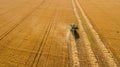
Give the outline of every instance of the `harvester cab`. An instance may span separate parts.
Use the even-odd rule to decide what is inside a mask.
[[[78,26],[74,24],[72,24],[70,25],[71,29],[70,28],[71,32],[75,33],[74,32],[78,29]]]

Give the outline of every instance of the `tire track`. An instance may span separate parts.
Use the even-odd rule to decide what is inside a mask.
[[[41,4],[42,5],[45,1],[46,0],[42,0],[42,2],[36,7],[34,7],[36,8],[32,11],[20,21],[18,23],[11,27],[11,29],[10,29],[4,33],[0,36],[0,40],[1,40],[11,32],[18,26],[28,17],[37,10],[38,6],[39,8]]]
[[[32,62],[31,67],[37,67],[38,65],[39,60],[44,47],[46,43],[47,38],[50,32],[52,27],[54,24],[52,21],[52,17],[53,18],[55,18],[56,13],[56,9],[55,8],[55,13],[53,13],[53,14],[50,21],[48,26],[47,27],[45,34],[43,36],[42,40],[40,44],[42,46],[39,46],[36,54]],[[53,19],[54,20],[56,19]],[[51,22],[52,22],[52,23],[51,24]]]
[[[26,60],[25,65],[31,66],[33,64],[33,62],[31,62],[32,60],[30,60],[31,59],[31,55],[35,56],[33,54],[39,53],[38,52],[34,51],[36,47],[36,45],[33,46],[33,49],[31,51],[34,51],[34,53],[31,52],[29,57],[28,57],[28,59]],[[43,11],[46,11],[49,7],[51,5],[51,2],[49,2],[47,1],[47,2],[46,1],[44,5],[46,6],[45,9]],[[48,29],[49,24],[45,26],[47,26]],[[51,20],[51,16],[50,16],[50,20]],[[44,31],[44,30],[40,30],[40,31]],[[48,32],[45,30],[45,32]],[[42,36],[44,36],[45,33]],[[46,27],[45,27],[46,30]],[[38,39],[39,40],[40,38]],[[48,4],[46,5],[46,4]],[[44,12],[43,13],[44,14]],[[42,38],[43,39],[43,37]],[[49,3],[49,4],[48,3]],[[39,37],[39,36],[38,37]],[[34,59],[34,58],[33,59]]]
[[[79,9],[79,10],[82,14],[85,20],[87,25],[90,30],[93,41],[95,39],[94,43],[95,41],[97,45],[97,49],[98,47],[99,49],[102,54],[102,55],[95,53],[95,54],[99,55],[100,58],[103,54],[103,57],[102,57],[104,60],[104,62],[107,62],[108,66],[111,67],[118,67],[118,65],[117,65],[115,60],[112,55],[106,47],[100,38],[98,34],[94,29],[92,25],[91,25],[89,20],[84,12],[82,8],[78,2],[78,0],[75,0],[76,4]],[[94,48],[94,50],[95,50],[95,49]],[[97,55],[97,57],[98,57],[98,56]],[[99,62],[99,59],[98,60]]]
[[[56,12],[57,12],[55,9],[55,14],[53,18],[54,18],[53,21],[53,23],[51,23],[50,27],[46,35],[46,39],[44,44],[43,42],[43,49],[44,47],[45,45],[50,32],[51,30],[52,32],[52,27],[54,27],[55,23]],[[43,52],[43,50],[42,48],[38,61],[37,66],[38,67],[38,64],[41,56]],[[49,54],[48,53],[47,59],[48,59]],[[49,53],[50,51],[51,46],[49,49]],[[46,61],[47,61],[47,60],[46,60]]]
[[[54,19],[50,30],[49,33],[53,31],[56,29],[52,30],[55,27],[55,24],[56,24],[55,20],[57,17],[56,16],[57,16],[57,11],[56,11],[56,14],[55,13]],[[50,51],[51,51],[52,45],[48,49],[49,50],[46,58],[46,66],[45,67],[48,67],[47,63],[49,62],[47,61],[49,56],[50,56]],[[40,59],[43,52],[43,48],[39,57],[39,59],[38,59],[37,67],[38,67],[38,64],[40,62]],[[50,39],[52,41],[52,39]],[[44,48],[45,46],[43,47]],[[48,37],[48,36],[47,36]],[[46,40],[47,41],[47,40]],[[45,45],[45,44],[44,45]]]
[[[76,45],[78,52],[79,59],[80,65],[80,67],[90,67],[91,66],[89,60],[89,59],[86,52],[88,52],[85,50],[87,50],[84,45],[83,40],[82,38],[76,40]]]

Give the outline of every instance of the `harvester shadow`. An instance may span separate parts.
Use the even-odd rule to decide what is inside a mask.
[[[79,39],[80,37],[79,33],[75,30],[76,31],[72,32],[73,35],[75,39]]]

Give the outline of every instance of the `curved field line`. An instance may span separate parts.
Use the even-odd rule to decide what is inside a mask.
[[[79,23],[80,31],[83,38],[85,45],[86,50],[87,49],[88,58],[92,67],[99,67],[98,62],[97,64],[97,60],[91,48],[91,45],[89,41],[86,33],[82,25],[82,23],[78,14],[76,6],[74,0],[72,0],[73,7],[75,15]]]
[[[91,24],[89,19],[87,17],[82,8],[78,2],[78,0],[75,0],[76,3],[78,7],[84,18],[85,19],[88,26],[90,30],[93,35],[93,36],[95,39],[97,43],[98,47],[101,51],[104,56],[107,63],[108,63],[109,67],[118,67],[116,62],[111,53],[110,54],[108,50],[100,38],[98,34],[95,30]]]
[[[55,10],[55,13],[54,13],[55,15],[52,16],[48,26],[45,33],[43,36],[42,40],[40,44],[41,46],[39,46],[36,54],[35,57],[34,57],[33,62],[32,62],[31,67],[37,67],[38,66],[38,64],[42,51],[46,43],[47,38],[51,30],[51,29],[54,24],[54,21],[51,24],[52,18],[55,18],[55,15],[56,15],[56,10]],[[54,20],[55,20],[55,19]]]
[[[1,40],[6,36],[18,26],[27,18],[34,12],[36,11],[39,6],[43,4],[45,0],[44,0],[36,7],[34,7],[36,8],[32,11],[20,21],[18,23],[11,27],[11,29],[10,29],[4,33],[0,36],[0,40]]]

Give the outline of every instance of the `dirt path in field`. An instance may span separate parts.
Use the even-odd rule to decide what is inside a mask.
[[[77,0],[73,0],[76,1],[73,3],[76,3],[76,7],[75,7],[77,11],[78,9],[78,13],[76,13],[81,15],[76,17],[78,17],[78,19],[79,23],[81,23],[81,25],[83,25],[85,31],[90,43],[92,49],[95,56],[95,58],[97,61],[99,66],[102,67],[118,67],[117,64],[117,63],[110,52],[106,47],[102,41],[101,40],[98,34],[94,29],[92,25],[91,25],[89,20],[85,14],[83,10],[79,4]],[[85,23],[82,23],[79,21],[80,18],[82,21],[83,22]]]

